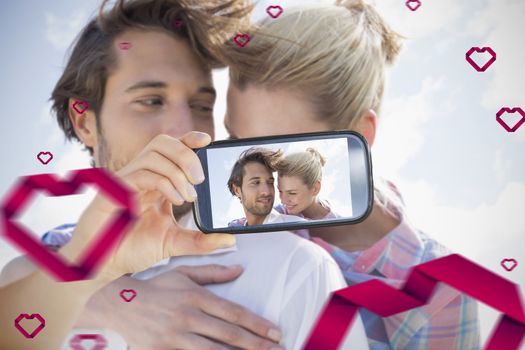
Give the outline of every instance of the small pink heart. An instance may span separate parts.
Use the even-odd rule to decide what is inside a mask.
[[[409,0],[406,2],[406,6],[412,11],[416,11],[422,4],[420,0]]]
[[[129,42],[122,42],[120,43],[119,44],[119,48],[123,50],[127,50],[131,48],[132,46],[133,45]]]
[[[53,154],[50,152],[40,152],[37,154],[37,158],[42,164],[47,165],[53,158]]]
[[[84,101],[76,101],[72,106],[75,111],[80,114],[83,114],[88,108],[88,103]]]
[[[518,265],[517,261],[515,259],[511,258],[512,259],[503,259],[501,262],[501,266],[506,270],[510,272],[511,271]]]
[[[525,112],[519,107],[512,108],[504,107],[498,111],[496,115],[496,119],[501,126],[508,132],[515,132],[525,121]],[[522,116],[516,123],[514,116],[510,117],[509,118],[508,114],[512,114],[517,113]],[[510,123],[511,118],[515,121],[513,126],[509,126],[507,119]]]
[[[249,43],[251,39],[249,35],[247,34],[237,34],[233,39],[236,44],[240,47],[244,47]]]
[[[45,319],[39,314],[20,314],[15,320],[14,322],[15,326],[19,331],[21,333],[26,337],[24,338],[34,338],[45,326]],[[35,327],[31,333],[30,333],[20,324],[23,319],[30,320],[36,319],[39,323],[39,325]]]
[[[496,59],[496,52],[489,47],[478,48],[480,47],[473,47],[467,51],[466,55],[466,59],[474,69],[479,72],[483,72],[491,66],[492,64]],[[484,53],[487,52],[491,56],[489,60],[481,67],[474,60],[471,56],[475,53],[480,54]]]
[[[98,334],[77,334],[70,340],[69,344],[72,350],[86,350],[82,344],[86,340],[90,341],[94,341],[95,343],[91,350],[101,350],[105,349],[107,345],[107,341],[102,335]]]
[[[182,27],[183,23],[183,21],[181,20],[175,20],[175,22],[174,20],[172,24],[174,28],[180,29]]]
[[[283,9],[282,7],[277,5],[278,6],[271,6],[267,7],[266,11],[268,14],[270,16],[275,19],[276,18],[277,18],[283,13]]]
[[[135,290],[131,289],[123,289],[120,293],[121,298],[127,302],[131,302],[137,295],[137,293]]]

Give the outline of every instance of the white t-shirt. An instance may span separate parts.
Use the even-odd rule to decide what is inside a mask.
[[[244,270],[240,277],[230,283],[206,285],[207,289],[224,298],[244,306],[279,326],[283,333],[282,345],[289,350],[300,349],[310,332],[323,306],[333,291],[347,287],[338,266],[333,259],[325,250],[313,243],[288,232],[274,232],[270,233],[236,234],[236,247],[203,256],[193,256],[177,257],[166,260],[147,270],[132,276],[142,280],[151,278],[181,265],[193,265],[216,264],[230,265],[239,264],[243,266]],[[357,318],[341,349],[363,350],[369,349],[362,321]],[[186,227],[195,227],[191,216],[185,216],[179,223]]]

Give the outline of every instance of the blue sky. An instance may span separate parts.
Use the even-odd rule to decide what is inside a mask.
[[[422,6],[415,12],[409,11],[402,0],[377,0],[377,6],[394,28],[407,37],[403,52],[390,72],[377,140],[372,149],[375,173],[394,180],[403,193],[411,220],[432,236],[458,252],[525,287],[525,252],[522,247],[525,235],[525,125],[514,133],[507,133],[495,120],[496,112],[502,107],[525,107],[525,48],[522,44],[525,31],[525,3],[521,0],[422,0]],[[5,194],[19,175],[61,171],[89,166],[86,154],[75,144],[66,144],[49,111],[48,98],[63,66],[67,47],[98,6],[99,0],[69,0],[43,1],[29,0],[4,3],[0,15],[0,97],[0,130],[2,138],[0,152],[3,165],[0,174],[0,195]],[[62,201],[36,202],[31,213],[26,213],[23,221],[38,233],[60,223],[73,220],[81,210],[81,205],[67,205]],[[465,61],[465,53],[473,46],[490,46],[497,52],[497,60],[486,72],[478,73]],[[227,73],[224,69],[214,75],[219,94],[216,106],[217,138],[226,137],[222,123]],[[278,3],[285,9],[293,5],[320,1],[260,1],[254,18],[263,18],[265,6]],[[517,258],[519,265],[513,272],[505,272],[499,265],[500,260],[507,257]],[[0,266],[16,253],[6,243],[0,241]],[[55,158],[45,167],[35,159],[39,151],[51,151]],[[485,336],[497,316],[484,309],[482,313]]]

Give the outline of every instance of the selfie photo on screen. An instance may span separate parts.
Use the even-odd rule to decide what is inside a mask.
[[[259,146],[243,146],[209,150],[208,165],[223,171],[210,173],[210,192],[213,222],[214,227],[225,227],[246,226],[338,218],[351,217],[352,211],[349,161],[347,139],[338,139],[266,144]]]

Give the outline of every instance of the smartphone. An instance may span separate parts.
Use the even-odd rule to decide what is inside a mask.
[[[373,198],[372,166],[368,144],[363,136],[352,131],[334,131],[217,141],[196,151],[204,169],[205,181],[196,186],[197,200],[192,204],[195,221],[200,230],[206,233],[222,232],[235,234],[276,231],[293,231],[315,227],[359,223],[371,213]]]

